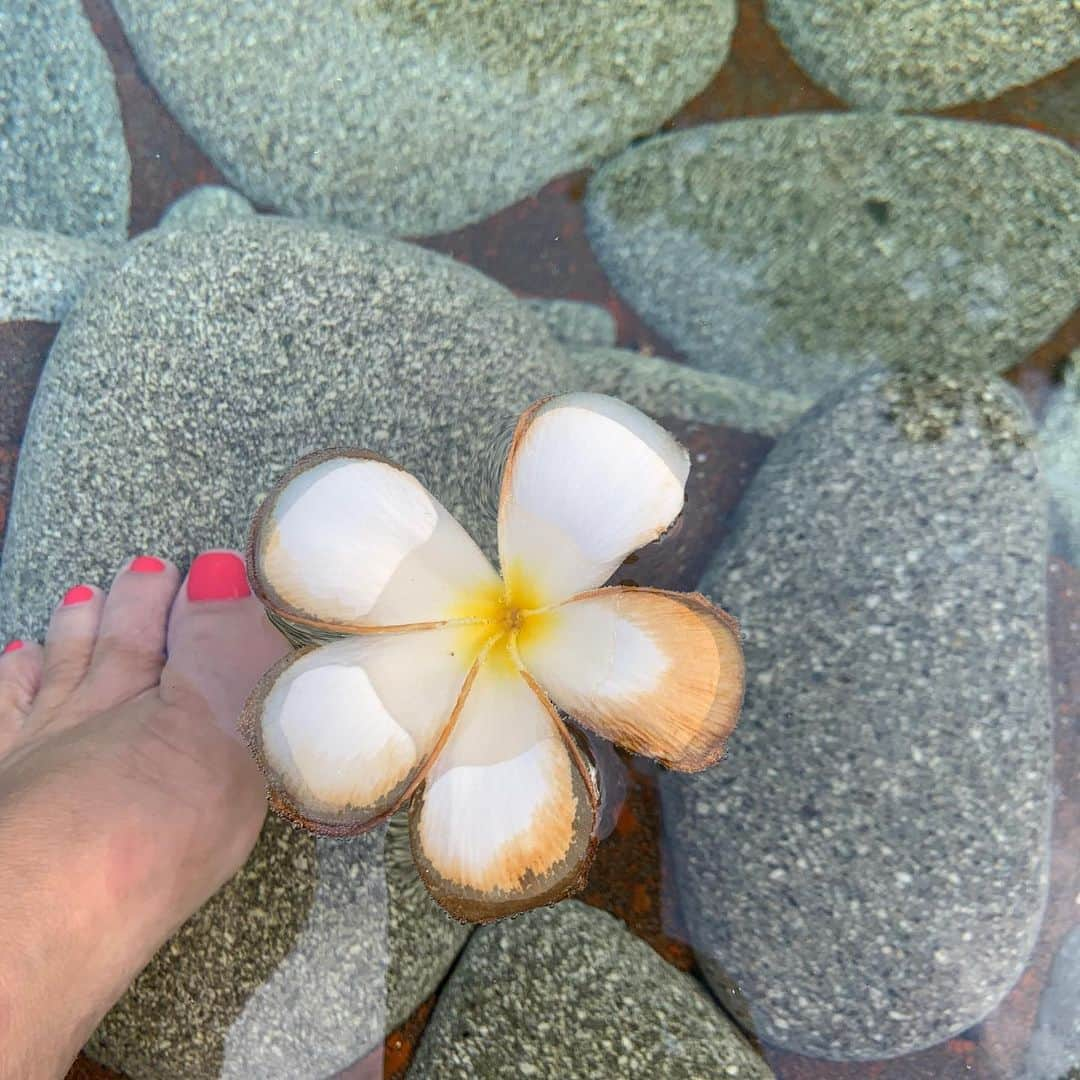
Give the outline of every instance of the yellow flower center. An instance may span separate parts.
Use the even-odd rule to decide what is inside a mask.
[[[486,652],[485,663],[508,673],[517,672],[521,666],[518,651],[522,643],[534,643],[539,636],[550,632],[555,620],[554,609],[546,605],[536,583],[519,564],[507,568],[503,582],[464,593],[461,602],[452,609],[452,617],[461,621],[459,650],[468,668],[482,652]]]

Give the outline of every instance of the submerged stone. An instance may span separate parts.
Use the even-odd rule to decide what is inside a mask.
[[[31,320],[58,323],[95,276],[106,269],[118,256],[118,247],[52,233],[43,233],[9,227],[0,226],[0,321]]]
[[[560,299],[531,299],[523,301],[545,324],[554,337],[565,344],[580,347],[614,347],[617,339],[617,327],[615,318],[607,309],[596,304]]]
[[[56,598],[73,579],[104,583],[131,552],[160,552],[183,564],[201,548],[244,545],[252,513],[277,477],[306,451],[329,445],[354,445],[379,451],[413,471],[491,550],[495,518],[477,508],[474,492],[487,482],[487,452],[527,404],[558,389],[564,354],[530,313],[504,288],[450,259],[404,244],[265,218],[206,230],[157,230],[132,243],[117,268],[97,279],[63,323],[46,365],[22,449],[0,575],[2,638],[40,638]],[[311,837],[290,830],[263,840],[282,855],[262,876],[250,863],[244,895],[294,897],[289,912],[229,937],[229,920],[198,915],[173,942],[167,965],[148,977],[163,993],[124,1000],[106,1024],[113,1063],[138,1075],[201,1077],[227,1065],[237,1076],[268,1075],[262,1063],[280,1058],[289,1077],[319,1077],[343,1067],[422,1001],[439,982],[466,934],[436,909],[417,880],[414,899],[391,868],[347,843],[312,844]],[[301,855],[312,870],[312,879],[294,880]],[[191,1004],[203,986],[210,996],[204,1007]],[[226,953],[230,974],[221,990]]]
[[[168,207],[159,224],[159,228],[196,227],[214,227],[219,223],[252,216],[256,211],[244,196],[230,188],[219,185],[200,185],[187,192]]]
[[[370,230],[415,235],[458,228],[532,193],[555,176],[596,163],[665,119],[705,86],[725,58],[735,18],[734,0],[555,0],[540,4],[505,3],[500,0],[329,0],[314,6],[306,1],[120,0],[115,5],[140,62],[174,114],[231,181],[257,203],[293,215],[337,221]]]
[[[442,993],[409,1073],[418,1080],[457,1080],[546,1077],[562,1080],[607,1080],[611,1077],[646,1080],[682,1080],[689,1077],[722,1077],[737,1080],[765,1080],[773,1074],[748,1045],[733,1024],[691,977],[671,966],[612,915],[571,900],[476,930]]]
[[[740,120],[657,137],[624,153],[602,169],[588,186],[587,207],[589,237],[606,272],[637,311],[696,365],[801,395],[819,395],[864,366],[881,363],[919,372],[1000,372],[1021,360],[1071,313],[1080,283],[1080,156],[1061,143],[1025,130],[954,121],[851,114]]]
[[[875,109],[902,110],[930,110],[975,99],[987,99],[1012,86],[1028,83],[1061,68],[1080,56],[1080,20],[1075,5],[1059,0],[996,0],[992,3],[958,2],[954,0],[873,0],[855,5],[848,0],[767,0],[767,16],[798,63],[818,82],[852,104]]]
[[[671,842],[681,904],[697,959],[717,994],[737,988],[754,1031],[766,1041],[805,1054],[843,1060],[897,1056],[942,1041],[982,1019],[1018,978],[1037,937],[1047,885],[1051,758],[1047,660],[1045,499],[1023,406],[1005,383],[990,381],[962,407],[947,387],[954,423],[917,432],[891,375],[877,373],[857,379],[815,407],[775,445],[740,506],[734,530],[703,579],[703,590],[740,619],[745,636],[748,694],[727,759],[699,776],[662,776],[665,828]]]
[[[101,241],[125,239],[127,233],[130,167],[112,69],[78,0],[6,0],[0,7],[0,223],[30,230],[49,231]]]
[[[657,418],[669,417],[691,422],[726,425],[744,431],[773,436],[781,434],[813,403],[809,400],[736,378],[699,370],[681,363],[624,349],[572,347],[571,352],[570,375],[573,388],[611,394]]]

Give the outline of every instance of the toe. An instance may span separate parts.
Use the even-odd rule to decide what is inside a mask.
[[[13,640],[0,652],[0,757],[4,756],[20,738],[40,684],[43,664],[43,649],[36,643]]]
[[[287,642],[268,622],[262,605],[250,594],[243,557],[232,551],[203,552],[194,562],[173,606],[168,633],[168,661],[161,682],[163,697],[173,705],[195,697],[208,708],[218,726],[238,738],[237,719],[248,695],[262,674],[288,651]]]
[[[93,586],[82,584],[69,589],[54,610],[46,635],[39,702],[44,711],[50,711],[65,701],[85,677],[94,651],[105,597],[101,590]]]
[[[172,563],[150,556],[139,556],[128,563],[117,576],[105,600],[98,634],[84,688],[89,701],[95,709],[105,709],[121,703],[158,684],[165,659],[166,633],[170,610],[179,584],[179,572]]]

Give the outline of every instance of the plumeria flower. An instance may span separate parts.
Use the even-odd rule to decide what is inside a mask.
[[[344,837],[370,829],[410,801],[410,842],[420,875],[437,902],[458,919],[483,922],[561,899],[582,886],[595,848],[599,797],[593,766],[558,710],[592,732],[677,770],[696,771],[717,762],[736,720],[743,694],[743,662],[737,623],[702,596],[641,587],[601,587],[628,554],[661,536],[682,511],[689,455],[664,429],[632,407],[603,395],[576,393],[535,403],[518,421],[503,474],[498,513],[499,576],[467,533],[413,476],[392,463],[364,451],[333,449],[307,456],[285,475],[256,514],[248,555],[252,586],[277,622],[325,639],[291,654],[267,673],[247,702],[241,725],[267,780],[274,809],[319,834]]]

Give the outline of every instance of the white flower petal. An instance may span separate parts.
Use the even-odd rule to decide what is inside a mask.
[[[358,451],[332,450],[306,457],[288,473],[258,512],[250,544],[249,564],[256,591],[267,604],[289,619],[312,626],[365,628],[434,623],[453,617],[455,607],[471,593],[498,588],[498,577],[473,540],[413,476],[394,465]]]
[[[554,901],[574,891],[583,881],[595,844],[595,819],[598,797],[591,771],[549,704],[518,672],[491,660],[481,667],[450,737],[413,801],[410,816],[414,855],[422,877],[437,901],[458,918],[481,922]]]
[[[319,832],[344,836],[365,830],[393,811],[411,795],[447,730],[469,677],[470,651],[462,648],[462,631],[454,626],[389,635],[368,635],[348,638],[293,655],[271,670],[252,694],[241,723],[269,783],[273,803],[289,817]]]
[[[559,602],[579,592],[603,584],[628,554],[661,536],[681,512],[689,466],[688,454],[668,432],[635,408],[605,395],[577,393],[551,399],[531,408],[519,421],[504,474],[499,513],[499,549],[502,568],[513,594],[536,606]]]
[[[650,588],[603,588],[574,599],[551,612],[530,618],[517,639],[522,664],[558,705],[585,726],[621,746],[683,771],[698,771],[719,759],[741,708],[744,683],[743,655],[736,622],[698,594],[678,594]]]

